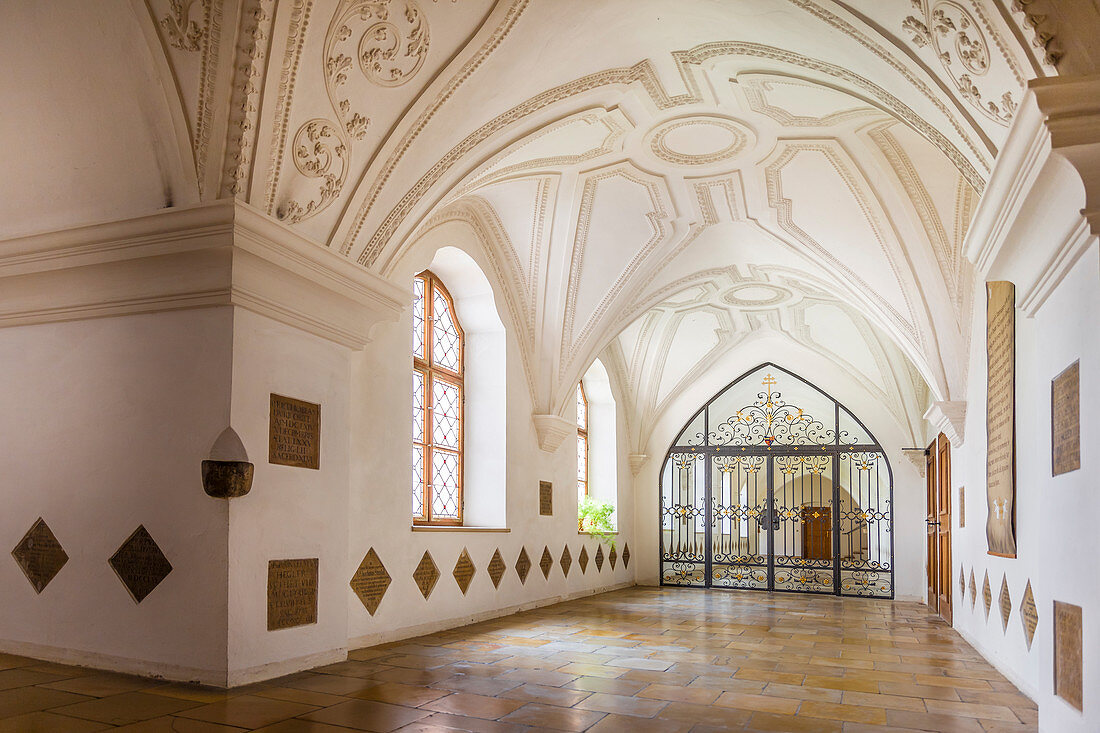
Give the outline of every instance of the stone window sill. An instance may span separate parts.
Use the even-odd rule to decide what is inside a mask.
[[[475,533],[479,532],[500,533],[509,533],[511,530],[505,527],[487,527],[434,525],[412,525],[410,531],[419,532],[458,532]]]

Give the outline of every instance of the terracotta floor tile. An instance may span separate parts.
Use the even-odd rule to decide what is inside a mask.
[[[1012,710],[1004,706],[963,702],[957,702],[934,700],[927,700],[926,705],[929,712],[951,715],[1001,721],[1014,723],[1021,722]]]
[[[466,716],[495,720],[527,704],[523,701],[492,697],[466,693],[456,693],[422,705],[421,709]]]
[[[760,695],[748,693],[725,692],[714,702],[716,706],[733,708],[741,710],[756,711],[793,715],[798,711],[801,701],[785,698]]]
[[[146,690],[154,686],[148,679],[134,676],[106,673],[96,673],[88,675],[71,678],[43,684],[43,687],[96,697],[103,697],[140,690]]]
[[[255,696],[304,704],[316,707],[326,707],[347,701],[346,697],[285,687],[273,687],[256,691]]]
[[[71,676],[63,673],[39,671],[25,667],[0,670],[0,691],[15,688],[42,684],[69,678]]]
[[[502,718],[501,722],[516,723],[524,725],[550,728],[569,731],[583,731],[596,723],[606,715],[606,713],[553,706],[549,706],[536,703],[529,703]]]
[[[502,693],[499,697],[528,702],[534,702],[565,707],[572,707],[593,693],[586,691],[533,684],[525,684]]]
[[[92,733],[110,728],[107,724],[43,712],[31,712],[17,716],[0,720],[0,733]]]
[[[509,680],[501,678],[490,678],[466,675],[455,675],[446,679],[431,684],[430,686],[437,689],[454,692],[463,692],[481,695],[494,696],[519,686],[524,682],[515,679]]]
[[[671,721],[667,719],[658,719],[631,717],[613,714],[609,714],[587,730],[590,733],[685,733],[690,730],[695,730],[691,723]]]
[[[316,710],[316,706],[250,695],[246,695],[182,711],[176,714],[182,717],[249,729],[258,728],[301,715]]]
[[[610,679],[600,677],[582,676],[572,682],[565,684],[565,688],[591,692],[600,692],[612,694],[631,695],[646,687],[648,683],[636,680]]]
[[[113,733],[118,730],[124,733],[241,733],[247,729],[221,725],[214,723],[170,716],[164,716],[116,728],[108,728]]]
[[[429,713],[421,709],[416,709],[365,700],[354,700],[334,706],[314,711],[301,716],[303,719],[360,730],[388,733],[412,722],[427,717]]]
[[[904,711],[886,710],[887,718],[887,724],[895,727],[929,731],[936,731],[940,733],[984,733],[983,729],[977,719],[937,714]]]
[[[583,663],[571,663],[560,667],[556,671],[562,673],[613,679],[622,676],[627,670],[623,668],[610,667],[606,667],[602,665]]]
[[[806,718],[760,712],[755,712],[745,727],[745,730],[790,733],[840,733],[843,729],[843,724],[839,722],[813,718]]]
[[[914,697],[873,693],[866,693],[854,691],[845,691],[841,700],[844,704],[861,705],[886,709],[905,710],[917,712],[927,712],[924,699]]]
[[[55,708],[53,712],[74,717],[118,725],[128,724],[172,714],[198,706],[197,702],[138,692],[134,692],[103,698],[95,699]]]
[[[926,699],[937,699],[959,701],[959,695],[954,689],[909,683],[892,683],[884,682],[879,685],[879,693],[893,695],[915,697]]]
[[[693,688],[664,684],[652,684],[636,693],[637,697],[669,701],[682,702],[704,705],[708,705],[714,702],[723,691],[714,688],[702,687]]]
[[[390,682],[381,682],[353,693],[350,697],[389,703],[411,707],[418,707],[424,704],[451,694],[449,689],[441,689]]]
[[[579,709],[645,718],[651,718],[657,715],[668,703],[663,700],[644,700],[639,698],[601,693],[595,693],[571,707]]]
[[[699,724],[720,728],[740,729],[752,717],[752,711],[739,710],[714,706],[703,706],[686,703],[678,703],[674,702],[668,704],[658,715],[658,719]]]
[[[814,700],[822,702],[838,703],[842,701],[843,691],[816,687],[800,686],[771,683],[766,685],[760,694],[801,700]]]
[[[533,733],[532,729],[523,725],[442,713],[435,713],[428,717],[400,729],[400,731],[413,731],[417,733],[436,733],[440,731],[450,732],[455,730],[468,731],[475,733]]]
[[[29,687],[0,691],[0,719],[11,717],[30,712],[46,710],[66,705],[95,699],[86,696],[38,687]]]
[[[797,713],[801,717],[807,717],[822,718],[832,720],[877,724],[886,724],[886,712],[881,708],[847,704],[838,704],[815,701],[805,701]]]

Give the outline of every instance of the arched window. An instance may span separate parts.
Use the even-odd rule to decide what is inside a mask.
[[[436,276],[426,270],[414,279],[413,396],[412,517],[415,524],[462,524],[463,412],[464,390],[463,349],[464,336],[450,294]]]
[[[578,500],[582,500],[589,494],[589,449],[588,426],[588,401],[584,390],[583,383],[579,383],[576,392],[578,433],[577,438],[577,478]]]

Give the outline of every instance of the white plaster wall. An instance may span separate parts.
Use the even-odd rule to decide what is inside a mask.
[[[59,661],[216,684],[224,682],[228,504],[208,497],[201,487],[200,463],[229,420],[232,315],[229,308],[213,308],[0,329],[0,546],[5,550],[0,560],[0,649]],[[143,523],[173,566],[171,574],[138,605],[108,565],[108,558]],[[69,562],[38,596],[8,553],[41,515],[69,555]]]
[[[247,496],[230,500],[228,652],[230,685],[239,684],[345,658],[347,636],[345,594],[350,577],[345,568],[348,530],[349,394],[349,349],[242,309],[235,310],[233,349],[233,423],[256,467],[253,488]],[[270,393],[321,404],[320,470],[270,464],[268,460]],[[318,623],[273,631],[267,631],[267,573],[269,560],[319,558]]]
[[[516,340],[498,301],[498,311],[508,330],[506,349],[506,485],[507,533],[411,531],[411,307],[398,322],[379,325],[373,333],[374,342],[351,360],[351,486],[348,516],[349,540],[343,585],[348,613],[349,646],[356,647],[457,625],[524,607],[531,607],[634,582],[635,555],[628,570],[620,560],[614,572],[606,562],[601,573],[594,565],[597,540],[577,534],[575,441],[567,438],[553,455],[539,450],[531,417],[533,410]],[[374,617],[370,616],[348,585],[348,581],[370,547],[374,548],[393,580]],[[425,601],[411,576],[425,550],[430,551],[442,575],[430,597]],[[617,502],[622,516],[634,516],[625,445],[620,439]],[[477,570],[465,597],[451,574],[464,546],[468,550]],[[538,481],[547,479],[554,483],[554,516],[544,517],[538,514]],[[486,568],[498,546],[507,568],[499,588],[494,588]],[[521,546],[525,546],[533,567],[522,585],[514,568]],[[547,581],[537,566],[546,545],[555,561]],[[632,529],[620,520],[618,550],[627,542],[635,553]],[[558,561],[567,543],[574,562],[566,579]],[[586,574],[581,574],[577,561],[583,542],[591,558]],[[467,480],[466,493],[477,493],[477,483]]]
[[[1040,731],[1071,733],[1100,730],[1100,637],[1097,620],[1100,609],[1100,581],[1095,562],[1096,517],[1100,515],[1100,493],[1096,490],[1093,448],[1100,439],[1100,387],[1097,383],[1100,348],[1096,325],[1100,316],[1100,257],[1095,240],[1032,319],[1018,309],[1016,343],[1017,559],[988,556],[985,533],[986,403],[985,310],[981,300],[975,309],[965,445],[953,453],[953,501],[957,501],[959,486],[965,486],[966,528],[958,528],[958,512],[954,511],[953,547],[954,625],[978,650],[1039,704]],[[1055,477],[1051,475],[1050,380],[1079,358],[1081,380],[1081,469]],[[1069,602],[1083,607],[1084,679],[1084,714],[1053,694],[1053,600]],[[1036,274],[1033,253],[1054,244],[1055,233],[1024,231],[1010,246],[987,277],[1017,282],[1017,300]],[[1040,619],[1031,651],[1027,649],[1018,606],[1030,579]],[[1003,631],[998,602],[1002,577],[1007,577],[1013,608],[1007,629]],[[958,596],[958,571],[975,571],[978,598],[972,608],[968,590],[965,598]],[[982,599],[982,581],[988,569],[994,604],[987,620]]]

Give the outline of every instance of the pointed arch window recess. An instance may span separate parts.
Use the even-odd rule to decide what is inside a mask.
[[[414,278],[413,349],[412,516],[414,524],[460,525],[462,521],[463,493],[463,478],[464,335],[450,294],[440,280],[428,270]]]
[[[576,395],[578,433],[577,438],[577,478],[578,500],[582,500],[589,495],[589,436],[588,432],[589,420],[589,405],[582,382],[578,384]]]
[[[668,451],[660,479],[660,528],[661,584],[668,585],[761,589],[893,598],[892,472],[884,451],[863,424],[842,405],[809,382],[769,362],[737,378],[694,414]]]

